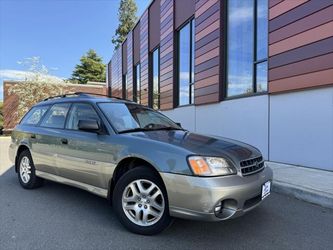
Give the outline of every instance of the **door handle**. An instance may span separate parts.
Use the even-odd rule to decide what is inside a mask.
[[[31,137],[33,139],[37,138],[36,137],[36,135],[35,134],[31,134],[30,138]]]
[[[61,140],[62,144],[68,144],[68,140],[66,138],[62,138]]]

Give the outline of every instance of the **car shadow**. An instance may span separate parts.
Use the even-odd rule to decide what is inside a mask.
[[[23,190],[20,186],[13,167],[11,167],[0,178],[0,187],[5,185],[13,190],[19,190],[19,193],[24,192],[34,200],[37,196],[39,201],[55,205],[52,207],[59,207],[60,203],[62,208],[62,213],[66,213],[65,210],[71,210],[73,209],[80,214],[85,213],[88,218],[92,219],[96,222],[101,222],[105,226],[124,231],[117,219],[108,200],[78,188],[46,180],[45,181],[43,186],[37,189],[31,190]],[[257,220],[258,214],[263,214],[265,211],[260,208],[247,214],[247,216],[242,218],[243,219],[238,218],[220,223],[203,222],[178,219],[174,219],[173,224],[159,237],[169,237],[181,233],[186,240],[186,235],[192,237],[195,235],[198,239],[204,230],[209,230],[211,239],[218,234],[221,238],[221,229],[225,234],[228,227],[227,231],[232,232],[233,228],[239,230],[239,224],[247,224],[252,221],[256,223],[257,228],[260,222]],[[77,219],[75,213],[73,219]]]

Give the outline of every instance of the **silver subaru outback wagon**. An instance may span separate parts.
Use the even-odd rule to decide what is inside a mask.
[[[150,235],[159,233],[171,223],[173,217],[210,221],[221,221],[237,217],[259,205],[270,193],[272,178],[272,170],[266,166],[259,150],[247,144],[225,138],[208,136],[190,132],[157,111],[127,100],[93,96],[82,92],[49,98],[32,107],[13,131],[9,152],[11,160],[14,162],[19,181],[24,189],[33,189],[42,185],[44,179],[50,180],[80,188],[109,199],[120,222],[130,231],[141,234]]]

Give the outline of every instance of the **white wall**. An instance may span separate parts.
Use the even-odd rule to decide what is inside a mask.
[[[183,127],[189,130],[205,134],[222,136],[246,142],[259,148],[267,160],[296,165],[329,170],[333,171],[333,87],[331,87],[267,96],[269,95],[255,96],[224,101],[216,104],[197,106],[190,106],[178,108],[174,110],[163,112],[175,121],[182,123]]]
[[[266,159],[268,156],[268,95],[262,95],[225,101],[215,104],[199,106],[191,106],[181,107],[174,110],[162,112],[175,121],[182,123],[183,127],[189,130],[210,135],[218,135],[242,141],[250,144],[260,149]]]
[[[280,162],[324,169],[333,170],[333,87],[328,88],[324,88],[276,95],[272,95],[270,101],[270,160]]]
[[[217,104],[201,106],[196,106],[196,131],[202,133],[227,137],[245,142],[259,148],[265,158],[268,158],[268,95],[263,95],[261,96],[255,96],[225,101]]]
[[[190,131],[195,131],[195,106],[184,106],[186,107],[177,108],[172,110],[166,111],[161,112],[166,115],[174,121],[176,122],[180,122],[183,128],[184,128]]]

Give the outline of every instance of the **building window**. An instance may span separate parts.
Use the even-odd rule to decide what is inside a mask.
[[[135,85],[133,89],[135,89],[136,90],[135,95],[135,101],[140,104],[141,104],[141,69],[140,64],[136,64],[138,65],[135,65],[134,74],[135,72]]]
[[[127,84],[128,86],[127,81],[128,83],[127,78],[127,74],[124,74],[122,77],[122,83],[123,81],[122,86],[122,93],[123,99],[127,99],[128,97],[128,90],[127,86],[128,88]]]
[[[130,81],[128,80],[128,76],[126,73],[125,78],[126,94],[126,98],[130,100],[133,100],[133,90],[130,85]]]
[[[228,0],[228,15],[227,20],[228,24],[227,43],[227,97],[267,91],[267,46],[268,42],[267,38],[268,20],[268,0]]]
[[[178,35],[178,74],[179,96],[178,105],[180,106],[194,103],[194,44],[195,40],[194,38],[195,32],[195,27],[194,20],[192,20],[189,22],[179,30]]]
[[[152,82],[151,101],[152,105],[151,105],[153,109],[159,109],[160,107],[160,69],[159,56],[160,58],[159,48],[158,48],[153,51],[151,59],[152,59],[152,64],[151,62],[152,70]]]

